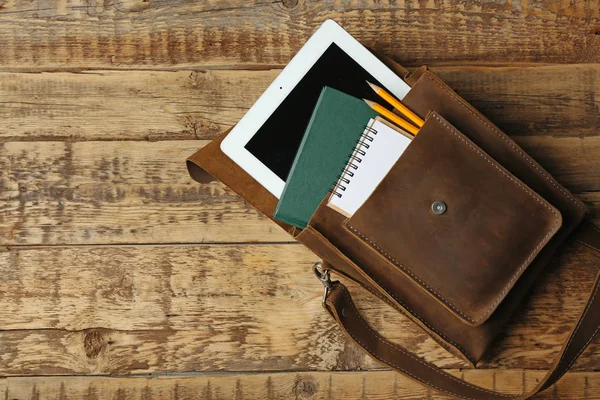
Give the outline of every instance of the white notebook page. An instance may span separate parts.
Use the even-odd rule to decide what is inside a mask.
[[[334,188],[328,203],[329,206],[335,209],[348,217],[352,216],[365,201],[390,170],[410,143],[411,140],[378,120],[371,120],[369,124],[373,130],[370,134],[368,128],[349,161],[344,173]]]

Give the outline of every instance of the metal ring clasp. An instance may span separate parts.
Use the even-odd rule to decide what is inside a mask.
[[[316,277],[320,280],[324,287],[324,291],[323,295],[322,304],[325,304],[326,298],[329,291],[332,287],[332,282],[330,278],[330,273],[329,269],[323,269],[323,265],[322,262],[316,262],[313,266],[313,271]]]

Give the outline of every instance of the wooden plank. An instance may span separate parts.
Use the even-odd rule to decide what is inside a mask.
[[[285,64],[320,24],[327,18],[334,18],[365,45],[389,53],[408,63],[429,62],[510,62],[519,61],[561,63],[599,61],[599,39],[595,34],[600,22],[600,12],[596,0],[583,0],[574,5],[568,0],[541,2],[535,0],[467,2],[456,0],[410,0],[395,2],[330,0],[326,2],[288,0],[275,2],[228,0],[205,2],[172,1],[166,2],[128,0],[116,3],[102,2],[91,4],[83,0],[50,2],[42,0],[19,2],[9,0],[2,3],[0,41],[4,45],[0,55],[0,64],[4,70],[55,70],[102,68],[161,68],[197,66],[268,66]]]
[[[0,73],[0,117],[3,123],[0,129],[0,141],[21,140],[171,140],[212,138],[236,123],[275,77],[280,70],[261,71],[200,71],[154,72],[138,71],[96,71],[84,73],[48,73],[38,74]]]
[[[355,399],[376,398],[381,400],[404,399],[424,399],[447,400],[452,398],[424,387],[419,383],[391,371],[334,372],[245,373],[215,374],[188,376],[116,377],[39,377],[7,379],[8,399],[22,400],[34,398],[39,400],[68,398],[107,399],[123,400],[128,399],[170,399],[174,400],[219,399],[254,400],[289,399]],[[544,375],[542,371],[516,370],[500,370],[496,371],[478,370],[448,370],[452,374],[489,389],[494,389],[509,394],[519,394],[535,386],[536,381]],[[600,372],[576,372],[565,375],[555,387],[539,395],[535,399],[574,399],[587,400],[600,399]]]
[[[0,275],[5,277],[5,285],[0,294],[0,326],[5,330],[50,329],[54,328],[77,331],[96,326],[104,328],[126,331],[141,330],[203,330],[209,322],[216,326],[230,320],[233,327],[237,320],[252,325],[252,320],[265,329],[278,322],[274,312],[278,304],[289,309],[308,307],[299,317],[311,321],[319,311],[319,304],[313,301],[322,293],[311,273],[312,264],[319,259],[300,244],[284,245],[240,245],[80,247],[66,248],[14,249],[0,253]],[[255,306],[271,308],[262,317],[252,318]],[[286,329],[294,327],[295,321],[278,321],[282,324],[292,324]]]
[[[192,181],[185,168],[184,160],[207,141],[115,142],[8,142],[0,145],[0,220],[0,245],[170,243],[233,242],[286,242],[292,240],[290,236],[219,182],[199,184]],[[582,137],[517,137],[517,141],[570,189],[580,192],[600,192],[600,158],[593,156],[600,153],[600,136]],[[598,196],[588,195],[593,209],[600,208]]]
[[[138,246],[14,249],[0,254],[0,271],[5,285],[0,288],[0,340],[3,350],[0,369],[4,375],[91,374],[118,374],[201,371],[362,370],[382,367],[350,342],[321,308],[322,289],[310,270],[316,257],[301,246],[291,245]],[[480,367],[543,369],[548,367],[586,301],[598,266],[598,256],[575,246],[565,248],[497,341]],[[465,368],[466,364],[443,350],[414,324],[355,285],[350,285],[359,306],[371,324],[386,336],[442,367]],[[600,347],[595,341],[581,357],[575,369],[598,370]]]
[[[0,195],[5,200],[0,205],[0,238],[2,244],[127,243],[177,243],[271,241],[288,241],[292,240],[284,231],[218,182],[200,185],[193,182],[186,171],[185,158],[207,142],[199,141],[155,142],[42,142],[38,143],[16,142],[4,143],[0,158],[0,173],[2,177]]]
[[[0,73],[0,117],[3,122],[0,128],[0,141],[91,140],[160,140],[211,139],[238,121],[281,70],[254,71],[200,70],[196,71],[96,71],[85,73],[50,73],[38,74]],[[559,65],[539,67],[440,67],[432,69],[437,73],[463,96],[507,132],[514,136],[592,137],[598,134],[598,104],[596,99],[600,96],[600,65]]]

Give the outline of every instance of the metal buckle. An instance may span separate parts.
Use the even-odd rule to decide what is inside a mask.
[[[329,269],[323,269],[323,265],[322,262],[316,262],[313,266],[313,271],[316,277],[320,280],[324,287],[324,291],[322,300],[322,304],[324,305],[329,291],[332,287],[332,282],[330,278],[330,273]]]

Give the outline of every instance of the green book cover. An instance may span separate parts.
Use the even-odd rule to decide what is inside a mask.
[[[274,214],[275,219],[303,229],[307,226],[309,220],[321,202],[336,182],[347,162],[370,119],[377,115],[363,100],[351,96],[329,87],[325,87],[322,91],[318,100],[289,174],[281,197]]]

